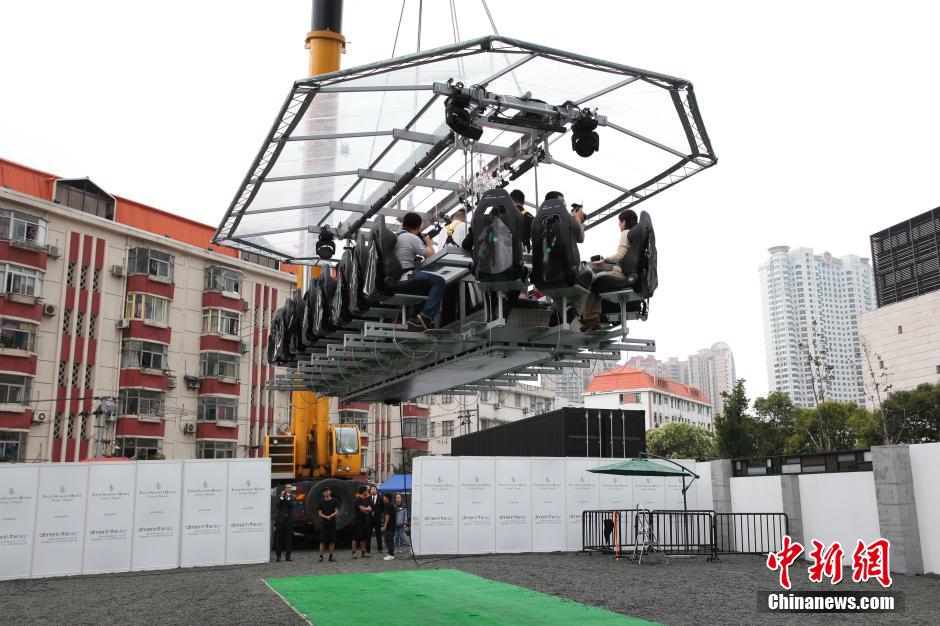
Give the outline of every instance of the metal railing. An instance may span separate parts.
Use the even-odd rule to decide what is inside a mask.
[[[788,519],[785,513],[715,513],[714,525],[716,549],[718,553],[727,554],[735,553],[742,554],[764,554],[781,549],[783,536],[788,535]]]
[[[658,549],[667,555],[692,555],[707,556],[711,560],[717,560],[717,554],[764,554],[781,549],[783,537],[788,533],[788,518],[784,513],[717,513],[712,510],[664,510],[623,509],[619,510],[591,510],[582,512],[582,552],[595,552],[621,555],[637,549],[649,548],[648,537],[639,537],[640,516],[644,518],[645,528],[651,531]]]

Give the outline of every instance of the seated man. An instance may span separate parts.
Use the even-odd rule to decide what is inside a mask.
[[[402,268],[406,272],[415,268],[419,257],[428,258],[434,254],[435,250],[430,238],[426,235],[421,234],[422,218],[416,213],[411,212],[404,215],[402,219],[402,231],[398,234],[395,246],[394,253]],[[430,327],[439,309],[444,291],[445,281],[443,277],[427,272],[416,271],[411,274],[410,278],[424,281],[430,284],[430,290],[427,298],[420,312],[407,320],[410,331],[423,331]]]
[[[591,262],[597,271],[594,276],[594,280],[604,276],[613,276],[623,279],[624,275],[620,263],[629,249],[629,243],[628,234],[630,229],[638,223],[637,214],[632,210],[625,210],[619,214],[618,221],[620,232],[618,247],[615,253],[605,258]],[[582,330],[586,332],[596,330],[600,323],[602,300],[599,295],[592,292],[586,298],[582,315]],[[605,264],[613,264],[609,271]]]

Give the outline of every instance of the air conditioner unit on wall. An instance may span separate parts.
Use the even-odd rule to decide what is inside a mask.
[[[187,423],[183,425],[183,432],[186,434],[191,434],[195,433],[196,429],[196,424],[194,423]]]
[[[45,423],[47,420],[47,413],[34,413],[32,417],[32,422],[39,424]]]
[[[114,276],[119,277],[124,277],[124,266],[116,264],[111,266],[111,272]]]
[[[199,377],[191,375],[184,375],[184,381],[187,388],[192,390],[200,388],[201,381],[200,381]]]
[[[116,326],[118,330],[126,330],[130,328],[130,320],[124,319],[117,319],[116,322]]]
[[[53,317],[56,313],[57,309],[56,305],[52,304],[45,304],[43,307],[43,315],[47,317]]]
[[[171,373],[167,373],[167,388],[172,389],[176,388],[177,384],[177,379],[176,375]]]
[[[47,248],[47,253],[48,257],[55,259],[59,258],[61,256],[61,252],[58,246],[50,245]]]
[[[242,301],[242,306],[243,312],[246,312],[250,310],[250,305],[248,301]]]
[[[494,403],[493,406],[494,409],[498,409],[500,408],[500,404],[497,402],[498,403]]]

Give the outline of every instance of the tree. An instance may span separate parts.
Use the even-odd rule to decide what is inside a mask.
[[[760,397],[754,401],[754,408],[757,418],[755,422],[755,437],[759,455],[773,456],[786,453],[787,442],[795,432],[799,410],[794,404],[786,392],[771,392],[766,398]]]
[[[880,421],[884,446],[899,442],[905,428],[904,420],[889,420],[888,413],[885,409],[882,396],[887,396],[894,386],[888,381],[892,374],[886,366],[880,354],[874,352],[874,357],[877,362],[878,372],[876,373],[872,360],[872,350],[866,338],[862,336],[861,343],[866,361],[870,384],[866,385],[866,394],[876,409],[876,413]]]
[[[668,458],[691,459],[698,461],[703,461],[711,458],[714,447],[714,438],[712,433],[705,429],[695,425],[680,423],[670,423],[650,431],[646,435],[646,448],[652,454]]]
[[[913,390],[894,391],[882,403],[882,412],[889,428],[900,433],[895,443],[919,443],[933,441],[940,441],[940,384],[923,383]]]
[[[851,402],[824,401],[814,408],[799,410],[794,433],[787,441],[787,452],[822,452],[855,449],[861,447],[867,447],[879,441],[879,428],[877,420],[871,412]]]
[[[715,435],[718,454],[723,458],[737,458],[754,456],[756,452],[754,418],[746,413],[750,402],[745,393],[744,379],[738,379],[730,393],[722,392],[724,400],[724,412],[714,417]]]
[[[814,318],[811,323],[811,334],[808,343],[799,341],[798,348],[806,367],[809,372],[812,391],[815,406],[826,400],[832,388],[834,366],[829,363],[828,352],[828,338],[820,332],[818,323]]]

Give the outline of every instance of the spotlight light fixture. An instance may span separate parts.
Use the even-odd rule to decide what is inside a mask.
[[[320,233],[316,245],[316,252],[320,259],[326,260],[330,259],[334,256],[336,248],[334,234],[330,229],[324,228]]]
[[[571,124],[572,136],[572,149],[580,156],[584,158],[590,157],[599,150],[599,137],[596,131],[598,124],[596,119],[590,111],[584,110],[582,117]]]
[[[469,96],[462,93],[458,93],[448,97],[445,102],[445,121],[448,127],[461,136],[471,140],[476,141],[482,137],[483,129],[473,123],[473,117],[469,109],[471,102]]]

